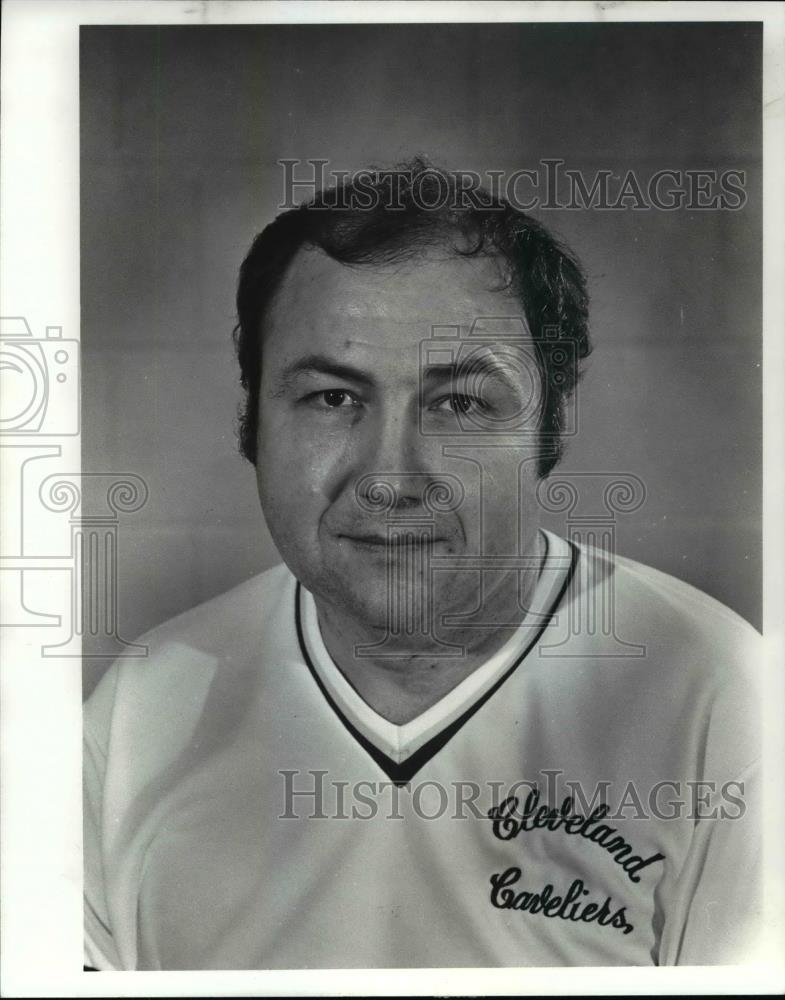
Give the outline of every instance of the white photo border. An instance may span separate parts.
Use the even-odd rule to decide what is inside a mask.
[[[8,0],[3,5],[0,315],[25,319],[40,354],[79,339],[79,27],[84,24],[219,24],[383,22],[488,22],[761,21],[764,26],[764,633],[769,660],[764,726],[766,749],[766,905],[771,959],[759,966],[651,969],[568,968],[88,973],[82,972],[81,694],[78,648],[59,658],[40,655],[48,636],[36,625],[2,629],[2,730],[0,748],[2,903],[2,994],[7,996],[476,995],[587,995],[782,992],[785,976],[779,945],[784,936],[783,759],[785,558],[783,458],[785,418],[785,110],[785,5],[764,3],[418,2],[310,2],[131,0]],[[59,474],[72,477],[80,472],[80,434],[48,425],[35,441],[15,438],[2,446],[4,555],[14,581],[14,555],[23,556],[22,517],[36,535],[36,510],[25,507],[20,470],[37,448],[47,449]],[[43,551],[67,551],[71,537],[67,517],[53,529],[47,521]],[[58,405],[64,413],[79,414],[78,373],[62,381]],[[41,581],[55,608],[62,606],[68,573],[47,572]],[[18,595],[3,592],[4,605],[18,603]]]

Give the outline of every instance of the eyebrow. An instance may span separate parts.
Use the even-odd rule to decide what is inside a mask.
[[[423,372],[423,382],[437,383],[454,381],[459,377],[472,377],[479,374],[497,376],[510,388],[515,389],[517,384],[514,373],[509,370],[503,363],[494,358],[490,358],[467,365],[449,363],[427,366]]]
[[[321,354],[310,354],[297,359],[285,367],[276,377],[277,387],[275,395],[282,393],[292,386],[300,375],[318,373],[370,387],[377,385],[377,381],[368,373],[354,366]],[[428,383],[454,382],[458,376],[477,374],[477,368],[485,375],[497,375],[510,387],[514,389],[516,385],[514,375],[498,360],[491,358],[479,365],[464,366],[448,363],[427,366],[423,372],[423,382]]]
[[[315,373],[328,375],[338,378],[369,386],[375,385],[375,381],[372,376],[360,369],[348,364],[337,361],[327,355],[311,354],[300,358],[286,366],[278,375],[276,380],[281,390],[288,388],[293,384],[299,375]]]

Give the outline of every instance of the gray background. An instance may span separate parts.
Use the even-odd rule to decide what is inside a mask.
[[[759,628],[761,615],[760,280],[760,26],[704,23],[675,25],[388,25],[82,28],[81,44],[83,469],[143,475],[151,492],[145,508],[121,520],[119,575],[120,630],[127,639],[278,561],[258,508],[253,471],[237,454],[233,425],[240,396],[231,342],[237,269],[255,233],[276,214],[282,187],[281,158],[326,157],[337,170],[397,161],[421,150],[450,169],[505,170],[536,167],[541,157],[559,157],[585,172],[701,168],[747,170],[748,203],[742,211],[541,211],[536,214],[579,252],[590,277],[594,350],[580,397],[580,434],[570,445],[562,470],[628,471],[642,478],[649,494],[643,508],[618,520],[618,551],[686,580],[728,604]],[[84,691],[89,692],[108,660],[87,661]]]

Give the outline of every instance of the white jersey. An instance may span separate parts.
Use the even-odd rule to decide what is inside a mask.
[[[627,559],[609,557],[546,532],[549,552],[527,616],[503,648],[439,702],[406,725],[394,725],[373,712],[344,678],[322,643],[313,599],[281,565],[153,630],[147,660],[121,660],[106,674],[86,706],[85,853],[87,964],[102,969],[238,969],[710,964],[744,960],[747,929],[760,907],[756,808],[758,634],[727,608],[680,581]]]

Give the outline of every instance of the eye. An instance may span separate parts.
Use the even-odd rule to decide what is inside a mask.
[[[350,391],[336,388],[318,391],[307,397],[307,401],[318,409],[327,410],[352,409],[359,406],[360,402]]]
[[[432,404],[431,409],[440,412],[450,412],[454,414],[460,414],[479,413],[487,411],[488,405],[482,400],[476,397],[460,393],[453,393],[436,401]]]

